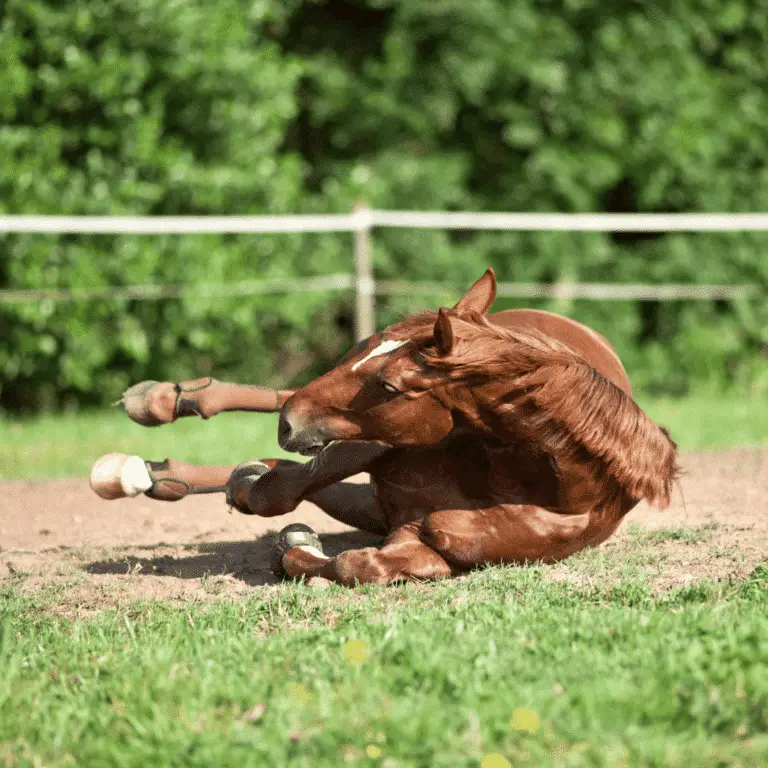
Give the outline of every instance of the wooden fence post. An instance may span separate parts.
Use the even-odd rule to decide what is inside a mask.
[[[355,337],[357,342],[370,336],[375,332],[374,309],[374,292],[375,288],[373,276],[371,244],[371,222],[368,205],[364,202],[358,202],[353,209],[353,213],[358,216],[358,222],[355,229]]]

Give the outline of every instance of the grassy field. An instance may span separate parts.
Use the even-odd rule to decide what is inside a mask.
[[[81,567],[63,567],[43,583],[15,567],[0,583],[0,766],[378,766],[382,768],[549,767],[757,768],[768,764],[768,561],[752,570],[746,580],[705,581],[693,574],[689,586],[675,589],[660,586],[677,556],[663,547],[697,548],[712,542],[711,557],[725,557],[717,522],[692,529],[631,530],[626,544],[581,553],[559,566],[560,581],[547,566],[491,568],[453,581],[399,586],[315,589],[301,582],[253,588],[235,598],[221,590],[224,576],[203,576],[204,598],[182,602],[112,600],[106,610],[77,597],[90,575]],[[0,423],[0,470],[6,478],[87,475],[94,458],[110,450],[232,464],[251,456],[277,455],[274,416],[225,414],[207,423],[191,420],[153,430],[138,427],[118,411]],[[721,402],[704,396],[684,401],[642,400],[650,415],[670,428],[683,449],[718,448],[768,441],[768,415],[758,403],[734,398]],[[128,574],[114,579],[147,578]]]
[[[276,416],[271,414],[222,414],[206,422],[195,419],[184,419],[172,425],[149,429],[133,424],[120,409],[57,416],[45,416],[24,420],[0,419],[0,479],[87,476],[94,459],[110,451],[133,453],[156,460],[171,456],[195,463],[220,464],[236,464],[251,458],[288,456],[276,444]],[[640,397],[639,401],[651,417],[668,428],[683,450],[712,449],[768,442],[768,412],[763,401],[756,398],[701,394],[680,400]]]
[[[237,464],[248,459],[287,456],[277,445],[277,416],[273,414],[248,414],[224,413],[208,421],[192,418],[183,419],[171,425],[148,428],[133,423],[122,411],[115,408],[107,411],[94,411],[11,421],[0,419],[0,479],[23,479],[87,476],[94,461],[103,454],[113,451],[140,455],[147,459],[160,460],[169,455],[193,463],[214,464]]]
[[[745,583],[700,584],[655,597],[641,579],[586,590],[542,581],[541,567],[489,569],[458,581],[387,588],[313,590],[301,584],[275,587],[244,601],[171,607],[157,602],[135,604],[130,610],[105,612],[85,623],[72,623],[47,613],[56,603],[56,587],[30,599],[8,584],[0,599],[3,632],[0,653],[0,765],[327,766],[353,765],[499,768],[503,766],[760,766],[768,763],[768,569],[759,567]]]

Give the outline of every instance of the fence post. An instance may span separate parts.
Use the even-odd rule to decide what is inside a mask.
[[[355,337],[357,341],[367,338],[375,332],[374,311],[374,285],[371,248],[371,221],[370,210],[366,202],[358,202],[352,209],[356,219],[355,234]]]

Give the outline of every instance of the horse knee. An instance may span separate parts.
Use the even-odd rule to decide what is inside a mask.
[[[450,549],[451,541],[450,535],[438,524],[428,516],[423,520],[419,529],[419,538],[428,546],[441,554]]]
[[[428,516],[423,520],[419,529],[419,538],[451,565],[460,569],[470,568],[476,564],[480,553],[477,538],[470,530],[463,530],[461,525],[449,525],[447,521],[439,519],[434,514]]]

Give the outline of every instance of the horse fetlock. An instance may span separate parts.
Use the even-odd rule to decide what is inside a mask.
[[[211,387],[220,383],[211,377],[207,377],[200,379],[181,382],[175,385],[175,390],[177,397],[174,405],[175,411],[175,417],[198,416],[206,420],[216,413],[218,409],[210,410],[210,400],[209,396]]]
[[[131,456],[120,453],[110,453],[97,460],[93,466],[90,477],[91,488],[101,497],[108,500],[112,500],[125,497],[133,497],[151,490],[155,482],[146,463],[141,457],[135,455]]]
[[[399,565],[382,556],[381,551],[373,547],[368,547],[357,550],[348,550],[340,554],[335,561],[335,570],[339,583],[348,586],[367,583],[385,585],[403,578]]]

